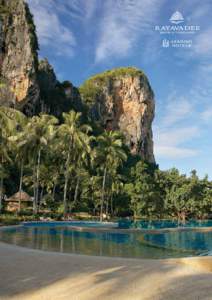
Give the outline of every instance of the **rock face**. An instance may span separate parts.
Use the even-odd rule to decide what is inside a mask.
[[[25,111],[30,115],[34,111],[39,98],[39,88],[36,77],[38,62],[37,54],[38,46],[34,23],[28,7],[22,0],[0,0],[0,10],[1,32],[0,59],[1,86],[0,87],[0,103],[8,106],[12,106],[18,109]]]
[[[40,112],[53,114],[60,118],[62,112],[72,109],[80,110],[81,102],[78,90],[68,81],[60,83],[57,79],[53,69],[46,59],[38,61],[38,44],[34,22],[28,6],[23,0],[0,0],[0,105],[9,106],[21,110],[29,116],[36,114]]]
[[[46,113],[52,114],[60,118],[63,112],[67,112],[73,109],[80,111],[82,110],[82,104],[79,92],[77,88],[72,85],[69,81],[59,82],[56,77],[55,73],[52,67],[49,63],[47,59],[39,61],[38,72],[37,76],[40,89],[39,111]]]
[[[62,113],[72,109],[86,113],[94,120],[107,130],[120,130],[124,135],[132,153],[141,155],[143,159],[149,162],[154,162],[152,135],[151,125],[154,115],[154,96],[148,80],[141,70],[134,68],[120,68],[111,70],[95,76],[89,79],[81,86],[79,90],[68,81],[60,83],[57,79],[53,69],[46,59],[38,62],[38,43],[32,16],[26,3],[22,0],[0,0],[0,105],[10,106],[23,111],[29,116],[41,112],[53,114],[60,118]]]
[[[83,100],[87,103],[91,117],[97,121],[99,121],[104,128],[108,130],[120,130],[124,135],[127,143],[133,154],[139,154],[145,160],[152,163],[155,162],[153,151],[152,131],[151,127],[154,116],[154,95],[147,78],[143,73],[143,72],[135,68],[118,68],[95,76],[86,81],[81,87],[80,89]]]

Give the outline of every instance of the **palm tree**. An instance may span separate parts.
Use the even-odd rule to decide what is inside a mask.
[[[41,156],[45,149],[48,149],[49,144],[53,138],[55,134],[55,125],[59,122],[55,117],[48,115],[43,114],[39,116],[35,116],[29,121],[22,134],[18,145],[21,153],[26,154],[27,158],[32,164],[33,170],[34,194],[34,198],[33,207],[34,213],[37,213],[37,208],[39,193],[39,182],[40,172]]]
[[[110,197],[110,212],[113,217],[114,212],[113,203],[113,201],[114,195],[118,195],[123,189],[123,176],[119,174],[118,175],[116,171],[111,174],[112,180],[111,190]]]
[[[14,134],[20,125],[21,124],[22,124],[25,117],[21,112],[15,110],[15,109],[4,107],[0,107],[0,170],[1,168],[0,177],[0,213],[2,209],[3,190],[4,180],[4,168],[3,166],[5,162],[10,161],[11,161],[9,153],[9,146],[10,142],[9,137]]]
[[[69,178],[71,173],[78,164],[80,160],[84,160],[85,157],[90,150],[90,143],[89,134],[92,130],[92,128],[85,124],[81,125],[81,114],[74,111],[70,111],[69,113],[63,113],[64,123],[60,126],[58,131],[59,135],[59,146],[63,149],[63,153],[65,157],[64,180],[64,191],[63,195],[64,211],[64,216],[67,212],[67,194]],[[76,194],[76,189],[75,192]]]
[[[100,221],[104,220],[103,219],[103,209],[105,197],[105,189],[107,177],[110,173],[110,171],[115,172],[118,168],[127,158],[127,156],[123,148],[123,142],[122,137],[119,132],[113,131],[105,131],[103,134],[98,137],[98,145],[96,154],[98,159],[100,159],[101,167],[103,172],[102,185],[101,205],[100,206]]]
[[[26,162],[27,154],[26,150],[28,150],[24,147],[22,147],[22,140],[25,126],[27,125],[27,119],[24,115],[20,123],[19,124],[18,129],[14,132],[12,136],[9,137],[9,139],[12,145],[12,149],[13,148],[16,155],[15,159],[20,167],[19,186],[19,212],[21,209],[21,203],[22,191],[24,167],[24,163]]]
[[[0,132],[0,213],[2,209],[3,191],[4,187],[4,183],[5,173],[6,171],[4,166],[5,162],[10,161],[9,151],[8,146],[8,140],[6,136],[4,135],[6,132],[5,130],[4,134],[1,129]]]

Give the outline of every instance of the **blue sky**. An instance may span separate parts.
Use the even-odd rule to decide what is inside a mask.
[[[155,158],[161,169],[176,167],[183,173],[189,173],[191,169],[196,169],[202,178],[206,173],[212,179],[212,141],[211,137],[212,127],[212,27],[211,19],[212,1],[208,0],[56,0],[28,0],[36,24],[40,47],[40,56],[48,58],[60,80],[70,80],[74,85],[78,86],[87,78],[92,75],[114,67],[123,66],[135,66],[143,70],[147,75],[155,94],[156,108],[155,119],[153,125]],[[185,18],[181,25],[192,25],[199,26],[201,30],[188,34],[161,34],[155,30],[155,26],[172,25],[169,19],[175,11],[179,11]],[[162,40],[192,40],[192,46],[187,48],[162,47]]]

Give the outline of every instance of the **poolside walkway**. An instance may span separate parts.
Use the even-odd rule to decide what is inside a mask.
[[[212,300],[212,257],[162,260],[146,260],[96,257],[45,252],[35,250],[31,250],[2,243],[0,243],[0,299],[41,300],[107,300],[111,299],[120,300],[204,300]]]

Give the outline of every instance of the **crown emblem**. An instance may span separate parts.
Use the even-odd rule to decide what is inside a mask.
[[[162,41],[162,45],[164,48],[168,48],[169,46],[169,40],[165,39]]]
[[[174,13],[173,14],[170,19],[170,22],[175,24],[179,24],[185,21],[184,20],[184,19],[182,14],[178,11],[177,11]]]

